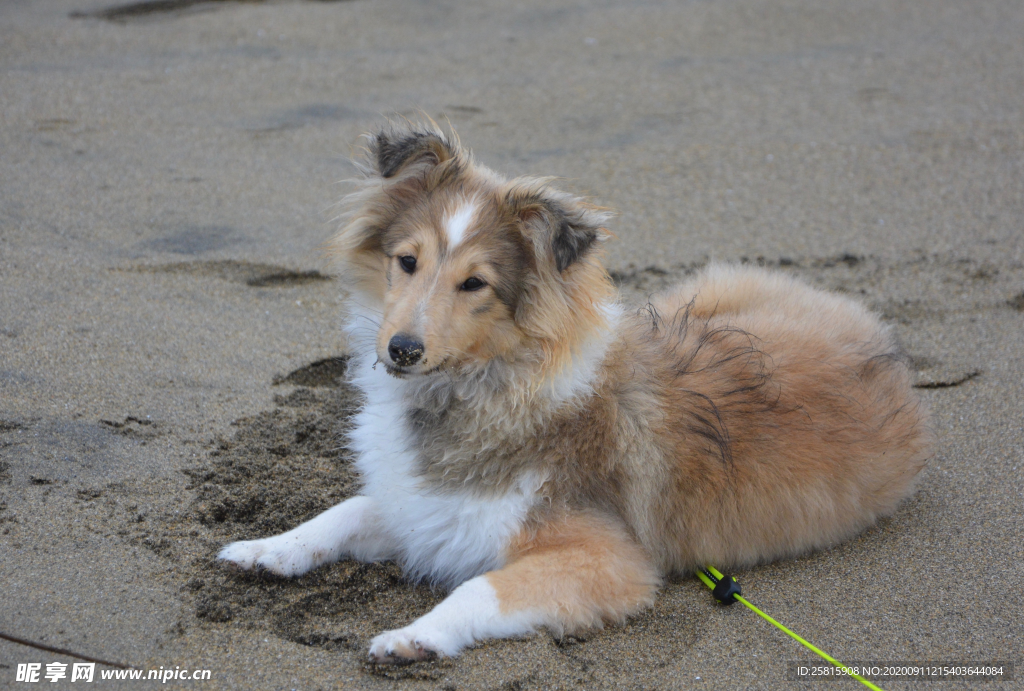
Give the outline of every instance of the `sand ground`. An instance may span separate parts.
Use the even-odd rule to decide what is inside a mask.
[[[821,647],[846,660],[1024,662],[1024,514],[1024,39],[1024,5],[1018,0],[809,0],[424,2],[397,1],[211,3],[161,12],[96,15],[104,0],[5,0],[0,12],[0,632],[140,667],[210,669],[209,682],[168,682],[172,687],[248,689],[855,688],[855,681],[789,683],[786,662],[813,659],[746,609],[716,607],[698,581],[685,575],[668,582],[654,608],[621,627],[560,641],[550,636],[481,645],[457,660],[384,671],[363,665],[369,637],[424,612],[442,594],[404,583],[394,566],[342,563],[293,581],[237,574],[211,561],[221,543],[287,528],[352,491],[347,452],[336,443],[355,397],[336,377],[343,368],[337,292],[318,253],[359,138],[388,112],[448,117],[481,161],[505,173],[553,174],[619,212],[608,260],[626,300],[640,299],[709,259],[762,262],[860,297],[894,324],[915,362],[922,394],[933,408],[939,446],[914,498],[876,528],[834,550],[738,573],[749,599]],[[0,688],[16,688],[16,664],[73,660],[0,640]],[[928,689],[974,687],[969,682],[938,682]]]

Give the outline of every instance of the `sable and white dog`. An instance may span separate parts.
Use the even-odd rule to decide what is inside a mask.
[[[338,559],[397,560],[411,577],[457,586],[441,604],[406,627],[376,636],[368,654],[381,663],[454,655],[477,640],[527,634],[543,626],[562,633],[619,621],[652,603],[663,574],[710,563],[722,568],[750,565],[836,544],[866,528],[908,496],[931,448],[927,421],[892,333],[859,304],[760,269],[716,264],[638,310],[624,311],[600,259],[607,214],[537,178],[508,180],[475,163],[454,137],[432,127],[387,129],[369,138],[369,167],[360,189],[348,199],[351,214],[331,245],[350,298],[351,379],[366,397],[349,436],[364,491],[283,535],[226,545],[219,557],[240,566],[294,576]]]

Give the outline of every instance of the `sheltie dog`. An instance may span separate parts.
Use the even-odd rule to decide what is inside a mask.
[[[543,626],[560,634],[621,621],[652,603],[664,575],[711,563],[721,568],[743,567],[831,546],[865,529],[909,495],[931,448],[926,412],[912,389],[910,372],[891,332],[861,305],[779,274],[746,266],[715,265],[638,309],[623,309],[601,260],[609,214],[536,178],[506,179],[473,161],[454,136],[431,126],[389,126],[370,137],[364,179],[347,201],[349,214],[330,247],[349,298],[350,377],[366,398],[349,435],[363,491],[281,536],[228,544],[220,559],[290,577],[343,558],[399,561],[409,576],[455,588],[443,602],[408,626],[374,637],[368,653],[375,662],[400,662],[455,655],[478,640],[530,634]]]

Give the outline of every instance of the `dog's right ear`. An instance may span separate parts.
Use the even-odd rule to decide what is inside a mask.
[[[368,135],[363,179],[358,190],[343,200],[349,211],[344,225],[330,243],[328,251],[338,266],[340,278],[351,287],[360,289],[364,295],[383,296],[386,288],[386,255],[383,244],[386,231],[403,209],[430,190],[459,174],[467,160],[454,135],[448,136],[438,128],[427,125],[404,128],[387,126],[376,133]]]
[[[404,131],[388,128],[370,136],[369,151],[371,162],[377,174],[384,179],[403,177],[410,173],[424,173],[433,168],[456,158],[459,146],[439,131],[419,130],[408,130]]]

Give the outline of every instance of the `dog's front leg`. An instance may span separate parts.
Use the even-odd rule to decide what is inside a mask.
[[[349,557],[362,561],[377,561],[395,557],[393,542],[384,530],[378,517],[376,503],[367,496],[357,496],[340,503],[290,531],[269,538],[231,543],[222,549],[218,558],[248,569],[258,566],[282,576],[297,576],[321,565]]]
[[[661,580],[646,551],[614,520],[590,514],[580,514],[559,520],[524,535],[509,547],[507,566],[466,581],[430,612],[404,628],[380,634],[372,641],[369,654],[372,661],[393,663],[455,655],[476,641],[530,634],[544,626],[560,634],[600,626],[607,622],[619,622],[652,602]]]

